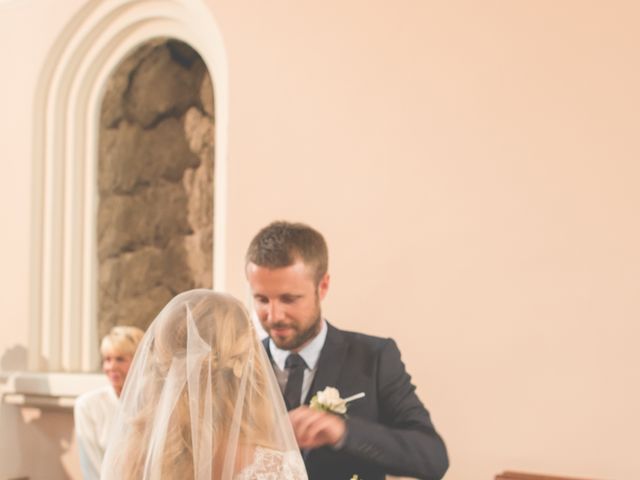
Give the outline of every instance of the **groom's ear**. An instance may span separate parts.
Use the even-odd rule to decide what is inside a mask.
[[[325,273],[318,284],[318,296],[320,300],[323,300],[327,293],[329,288],[330,278],[329,274]]]

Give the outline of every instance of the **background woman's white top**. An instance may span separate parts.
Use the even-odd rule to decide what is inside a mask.
[[[110,384],[86,393],[77,398],[74,409],[75,424],[80,462],[84,480],[98,480],[100,476],[100,471],[109,436],[110,430],[118,405],[118,398]]]

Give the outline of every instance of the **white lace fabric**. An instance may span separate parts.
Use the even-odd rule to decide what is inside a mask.
[[[303,480],[307,479],[306,471],[301,457],[299,451],[291,452],[281,452],[259,447],[257,447],[254,456],[254,460],[252,464],[244,468],[238,475],[234,477],[234,480]]]
[[[169,302],[151,324],[139,346],[127,378],[105,456],[101,478],[105,480],[171,480],[175,479],[212,480],[306,480],[307,477],[282,396],[268,358],[243,305],[231,296],[201,289],[182,293]]]

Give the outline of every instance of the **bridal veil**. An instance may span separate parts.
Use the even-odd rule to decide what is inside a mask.
[[[156,480],[163,479],[230,480],[256,480],[269,479],[302,480],[307,478],[302,459],[287,414],[283,399],[266,353],[258,339],[248,315],[242,304],[231,296],[202,289],[182,293],[169,302],[152,323],[140,344],[123,390],[120,408],[113,427],[103,466],[102,479]]]

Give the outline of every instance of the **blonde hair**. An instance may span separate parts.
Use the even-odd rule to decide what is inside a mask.
[[[208,395],[203,391],[197,400],[198,409],[203,412],[206,396],[211,400],[211,425],[201,425],[212,430],[213,450],[210,454],[216,465],[224,458],[239,391],[242,377],[246,378],[238,445],[270,447],[272,434],[269,429],[273,415],[269,400],[265,362],[258,361],[262,346],[257,339],[247,312],[239,301],[229,296],[212,292],[197,302],[190,311],[187,304],[160,313],[161,325],[152,325],[152,342],[144,369],[145,387],[142,402],[145,406],[132,420],[132,426],[127,440],[126,479],[137,479],[142,476],[150,440],[151,428],[159,399],[173,361],[187,358],[188,316],[192,318],[201,339],[210,346],[211,351],[202,361],[199,376],[199,385],[211,385],[213,391]],[[180,470],[182,478],[194,478],[193,450],[192,431],[188,385],[184,385],[169,419],[162,459],[162,472]]]
[[[103,337],[100,347],[100,353],[105,356],[105,352],[109,350],[124,354],[134,355],[139,344],[144,335],[144,331],[137,327],[131,326],[116,326],[111,329],[109,333]]]

